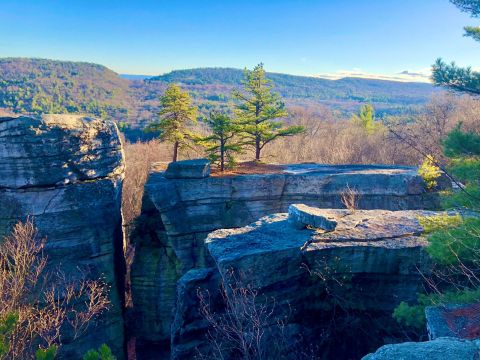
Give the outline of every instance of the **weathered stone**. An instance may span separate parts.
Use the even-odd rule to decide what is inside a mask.
[[[186,160],[174,162],[169,163],[166,171],[165,172],[165,177],[173,179],[199,179],[208,177],[210,174],[210,162],[206,159],[195,159],[193,160]]]
[[[326,209],[321,209],[313,207],[308,206],[303,204],[293,204],[289,206],[288,212],[289,216],[289,220],[293,225],[299,229],[303,229],[308,227],[312,227],[322,229],[328,231],[334,230],[337,225],[338,217],[337,218],[338,212],[334,214],[330,210]],[[348,214],[348,210],[345,210],[345,215]]]
[[[345,350],[333,345],[323,350],[323,358],[345,358],[345,351],[350,351],[349,358],[357,358],[382,344],[381,331],[395,329],[395,322],[391,315],[395,307],[402,301],[414,301],[422,287],[423,279],[421,273],[428,274],[430,267],[430,260],[424,248],[428,243],[421,236],[423,230],[417,216],[435,214],[427,211],[410,211],[358,210],[350,214],[344,210],[331,210],[338,223],[336,229],[330,232],[314,230],[299,230],[290,225],[287,214],[278,214],[265,217],[243,228],[217,230],[208,235],[206,244],[218,272],[217,276],[210,275],[210,281],[198,281],[198,273],[188,272],[179,282],[182,287],[181,293],[177,294],[179,303],[175,313],[175,325],[172,329],[172,353],[175,359],[186,359],[193,353],[195,348],[204,348],[208,346],[199,334],[205,333],[208,328],[198,315],[192,315],[192,309],[199,309],[198,299],[193,295],[193,288],[204,288],[210,291],[219,285],[221,279],[229,279],[233,271],[242,284],[247,284],[258,290],[258,299],[275,299],[275,318],[287,319],[286,324],[299,331],[293,337],[324,333],[329,325],[328,319],[332,311],[332,299],[341,299],[343,311],[337,310],[335,321],[341,324],[343,316],[355,314],[357,325],[351,324],[346,332],[338,335],[332,342],[339,341],[344,347],[349,337],[360,336],[365,324],[369,324],[370,337],[364,337],[356,347]],[[372,323],[381,324],[384,328],[374,327]]]
[[[79,115],[46,115],[36,118],[32,117],[0,118],[0,188],[13,188],[50,186],[122,175],[124,170],[122,149],[118,138],[115,124],[98,119],[86,117]]]
[[[164,172],[153,172],[149,177],[146,186],[140,227],[136,237],[136,256],[132,269],[132,294],[139,320],[136,335],[138,340],[158,344],[170,343],[171,308],[175,305],[176,281],[190,269],[198,267],[210,267],[212,263],[203,245],[203,241],[208,233],[217,229],[242,227],[266,215],[287,211],[291,204],[300,203],[321,208],[343,208],[340,194],[348,188],[354,189],[359,193],[359,209],[387,209],[392,210],[434,208],[438,205],[438,194],[426,192],[423,180],[418,176],[416,168],[406,167],[351,165],[334,166],[318,165],[294,165],[285,167],[284,173],[217,177],[212,176],[201,179],[180,179],[166,178]]]
[[[69,331],[62,334],[64,344],[59,355],[66,359],[80,359],[87,350],[98,347],[103,343],[108,344],[119,359],[124,359],[123,315],[123,275],[121,197],[124,166],[122,150],[116,126],[112,123],[81,116],[58,115],[39,117],[18,117],[0,118],[0,239],[9,232],[13,224],[30,216],[41,235],[46,238],[47,271],[60,271],[70,280],[103,278],[110,288],[111,309],[93,323],[82,336],[74,341]]]
[[[451,360],[455,359],[470,360],[478,360],[480,353],[480,341],[470,341],[454,338],[442,337],[432,341],[422,342],[409,342],[397,344],[385,345],[380,348],[374,353],[363,357],[362,360],[427,360]]]
[[[433,340],[442,337],[453,337],[472,340],[480,338],[480,303],[474,303],[476,304],[458,305],[452,304],[440,306],[428,307],[425,310],[428,331],[430,340]]]

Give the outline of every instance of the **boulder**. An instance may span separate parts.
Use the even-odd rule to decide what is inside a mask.
[[[47,271],[61,271],[68,280],[103,278],[110,288],[111,308],[89,327],[88,331],[74,341],[71,333],[63,333],[64,344],[59,358],[80,359],[87,350],[107,343],[119,359],[124,359],[123,290],[124,274],[121,204],[122,183],[124,174],[123,152],[115,124],[97,119],[78,115],[47,115],[42,117],[0,117],[0,239],[7,234],[16,222],[31,216],[41,236],[46,238]]]
[[[410,302],[415,300],[423,285],[422,274],[428,274],[431,262],[424,248],[427,244],[417,217],[436,213],[427,211],[407,211],[361,210],[350,212],[341,210],[329,210],[329,215],[336,219],[337,225],[334,230],[327,232],[316,228],[300,229],[291,226],[289,215],[284,213],[267,216],[245,227],[234,229],[221,229],[208,234],[206,245],[218,275],[208,271],[209,276],[192,269],[179,280],[181,295],[177,291],[177,305],[175,309],[175,324],[172,328],[172,354],[174,359],[188,359],[199,349],[208,349],[208,343],[203,335],[208,331],[208,324],[201,322],[202,317],[191,312],[200,307],[196,289],[218,289],[222,280],[235,286],[247,286],[256,289],[259,301],[267,306],[265,311],[272,311],[270,327],[274,329],[280,318],[289,330],[291,339],[303,339],[311,345],[318,334],[324,334],[318,346],[323,358],[357,358],[381,345],[386,333],[400,336],[401,332],[392,317],[393,309],[402,301]],[[327,337],[332,325],[332,313],[337,327],[345,329]],[[287,345],[294,352],[298,343],[288,340]],[[221,306],[212,309],[216,313],[223,311]],[[213,304],[218,303],[218,298],[212,296]]]
[[[166,171],[165,172],[165,177],[173,179],[200,179],[208,177],[210,174],[210,162],[206,159],[195,159],[193,160],[186,160],[174,162],[169,163]]]
[[[470,360],[475,360],[479,358],[480,352],[480,341],[471,341],[454,338],[442,337],[432,341],[422,342],[409,342],[397,344],[385,345],[380,348],[374,353],[363,357],[362,360],[426,360],[451,360],[455,359]]]
[[[471,340],[480,338],[480,303],[476,303],[474,304],[460,305],[452,304],[437,306],[427,307],[425,311],[427,323],[427,328],[430,340],[436,339],[440,337],[453,337]]]
[[[338,212],[333,212],[327,209],[321,209],[301,204],[291,204],[288,209],[289,219],[293,226],[297,227],[299,229],[303,229],[307,227],[311,227],[325,230],[326,231],[331,231],[335,230],[339,218],[338,216]],[[342,213],[348,214],[348,210],[346,210]]]

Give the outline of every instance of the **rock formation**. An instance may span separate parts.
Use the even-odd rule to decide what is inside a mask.
[[[394,359],[417,360],[451,360],[455,359],[470,360],[474,360],[478,359],[480,352],[480,340],[471,341],[448,337],[446,338],[439,338],[433,341],[421,342],[409,342],[398,344],[384,345],[374,353],[363,357],[362,360],[390,360]]]
[[[71,343],[71,334],[65,334],[61,357],[68,359],[80,359],[88,349],[97,347],[103,343],[108,344],[119,359],[123,359],[123,328],[122,307],[124,270],[122,248],[121,192],[124,173],[124,160],[116,126],[112,123],[82,116],[66,115],[47,115],[40,118],[32,117],[0,117],[0,238],[9,232],[13,224],[30,216],[39,230],[39,234],[47,239],[46,247],[49,269],[61,270],[67,279],[97,279],[102,277],[110,287],[111,309],[80,338]]]
[[[207,352],[210,344],[204,340],[209,325],[195,309],[200,309],[197,288],[208,291],[213,313],[222,312],[221,300],[217,295],[221,280],[225,283],[235,282],[234,287],[250,286],[258,291],[257,297],[261,303],[270,301],[273,312],[268,324],[274,330],[278,325],[278,319],[282,319],[284,328],[288,329],[287,350],[295,351],[296,342],[292,339],[321,339],[317,343],[323,359],[357,358],[382,344],[382,333],[400,333],[391,314],[400,301],[413,301],[422,287],[422,277],[419,270],[428,275],[430,260],[423,248],[427,243],[421,236],[423,231],[417,216],[433,214],[425,211],[409,211],[359,210],[352,212],[345,210],[327,210],[328,216],[338,222],[335,230],[326,232],[315,228],[299,229],[288,220],[288,214],[269,215],[244,228],[216,230],[206,238],[207,248],[215,266],[209,269],[193,269],[180,278],[177,294],[177,303],[172,332],[172,359],[191,359],[198,350]],[[333,318],[338,332],[330,334]],[[314,208],[311,212],[318,216],[322,211]],[[342,325],[348,325],[346,329],[340,330]]]
[[[403,167],[353,165],[353,166],[307,165],[285,166],[283,173],[216,177],[203,177],[206,172],[202,170],[203,175],[193,178],[189,175],[183,178],[177,175],[168,177],[158,171],[151,174],[146,185],[141,219],[136,234],[136,255],[132,269],[132,292],[136,315],[136,334],[140,349],[148,349],[155,345],[162,349],[170,346],[172,310],[176,296],[176,283],[189,269],[211,267],[213,263],[204,248],[204,240],[208,233],[217,229],[242,227],[266,215],[287,211],[290,204],[301,203],[322,208],[342,208],[341,195],[346,189],[354,189],[358,194],[358,206],[362,209],[384,209],[391,210],[435,208],[437,204],[437,194],[427,192],[423,181],[417,174],[415,168]],[[182,162],[177,162],[175,174],[182,174]],[[199,164],[197,170],[205,168]],[[192,164],[185,164],[190,168]]]

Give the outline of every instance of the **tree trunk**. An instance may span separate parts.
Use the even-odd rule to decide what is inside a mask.
[[[223,141],[222,140],[220,147],[220,159],[221,163],[220,164],[220,168],[221,172],[223,172],[225,167],[224,156],[225,158],[225,145]]]
[[[260,142],[260,137],[261,136],[257,135],[255,141],[255,159],[256,161],[260,161],[260,155],[261,151]]]
[[[174,144],[173,159],[172,161],[175,162],[177,161],[178,153],[179,143],[177,140]]]

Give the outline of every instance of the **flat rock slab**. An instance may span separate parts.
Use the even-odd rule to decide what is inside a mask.
[[[124,170],[123,152],[117,132],[117,128],[114,123],[79,115],[44,115],[36,117],[19,116],[15,117],[0,117],[0,188],[19,188],[52,186],[115,176],[123,176]]]
[[[337,210],[321,209],[303,204],[291,204],[288,210],[289,220],[293,226],[299,229],[303,229],[310,226],[310,227],[322,229],[326,231],[332,231],[336,228],[339,218],[343,217],[348,214],[348,210]]]
[[[435,339],[441,337],[453,337],[471,340],[480,338],[480,303],[474,303],[476,304],[458,305],[451,305],[427,307],[425,311],[427,322],[427,327],[430,339]]]
[[[175,179],[199,179],[208,177],[210,174],[210,162],[206,159],[195,159],[193,160],[186,160],[169,163],[164,175],[166,178]]]
[[[362,360],[451,360],[477,360],[480,350],[479,342],[475,341],[469,341],[453,338],[439,338],[435,340],[424,342],[409,342],[397,344],[386,345],[381,347],[377,351],[362,358]]]

